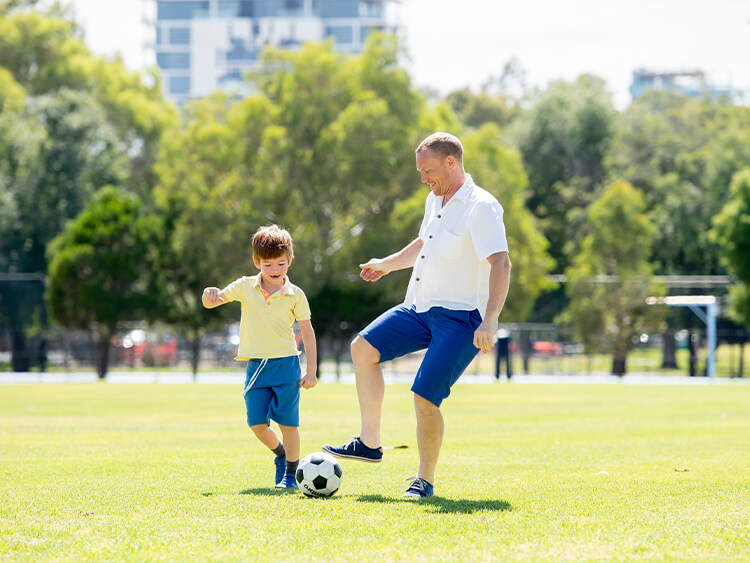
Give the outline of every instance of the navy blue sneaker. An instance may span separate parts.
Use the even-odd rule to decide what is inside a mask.
[[[342,446],[334,446],[326,445],[322,446],[322,451],[339,458],[350,459],[373,463],[377,463],[382,461],[383,455],[382,447],[375,448],[371,448],[363,444],[363,443],[357,435]]]
[[[408,499],[431,497],[433,496],[433,485],[421,478],[418,477],[408,478],[413,481],[403,496],[405,498],[410,498]]]
[[[275,486],[276,489],[298,489],[298,485],[296,481],[294,473],[285,473],[282,478]]]
[[[286,459],[285,455],[280,457],[276,457],[274,461],[276,467],[274,484],[279,483],[283,479],[285,475],[286,465]]]

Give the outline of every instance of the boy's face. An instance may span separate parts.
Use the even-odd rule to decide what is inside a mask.
[[[253,256],[253,261],[255,265],[260,271],[263,280],[273,285],[282,285],[291,261],[286,255],[282,255],[276,258],[264,259],[259,259]]]

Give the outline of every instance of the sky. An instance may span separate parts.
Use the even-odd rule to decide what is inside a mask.
[[[405,65],[417,87],[428,87],[443,94],[466,86],[476,91],[492,76],[499,76],[506,62],[514,57],[525,71],[528,85],[543,88],[556,79],[572,80],[584,73],[595,74],[606,81],[617,107],[622,108],[630,101],[629,88],[633,70],[641,68],[658,71],[703,70],[714,83],[729,84],[744,92],[744,102],[750,105],[750,0],[400,0],[395,6],[394,13],[405,30],[408,59]],[[72,0],[76,18],[86,29],[86,43],[93,52],[100,55],[120,54],[128,68],[139,71],[154,60],[143,46],[150,40],[149,29],[143,22],[148,0]]]

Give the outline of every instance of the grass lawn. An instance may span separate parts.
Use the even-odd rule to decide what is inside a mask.
[[[421,502],[401,501],[405,477],[415,473],[417,457],[411,396],[406,385],[387,386],[383,433],[385,445],[407,444],[409,449],[389,451],[380,466],[343,461],[343,487],[333,498],[324,500],[276,492],[272,487],[273,459],[244,426],[244,411],[239,388],[219,385],[119,385],[99,384],[0,386],[0,561],[84,560],[385,561],[590,560],[750,561],[750,385],[666,386],[604,385],[459,385],[444,406],[446,432],[433,499]],[[353,385],[327,384],[303,393],[301,409],[303,456],[328,442],[341,443],[357,432],[359,417]]]

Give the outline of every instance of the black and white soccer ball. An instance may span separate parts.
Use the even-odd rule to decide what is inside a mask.
[[[342,467],[334,457],[326,453],[316,452],[306,456],[300,461],[295,476],[298,486],[302,493],[309,497],[330,497],[340,488],[342,481]]]

